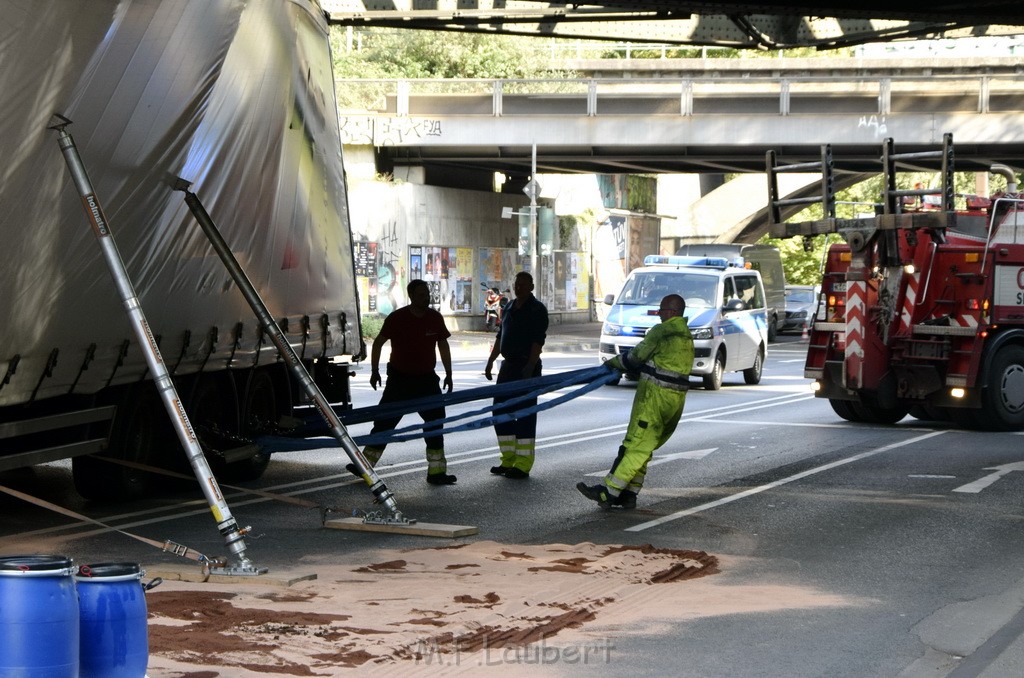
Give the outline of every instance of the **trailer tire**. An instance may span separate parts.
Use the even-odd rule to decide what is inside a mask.
[[[279,406],[276,386],[272,377],[266,369],[256,369],[249,374],[241,399],[241,434],[246,437],[253,437],[273,433],[283,413]],[[259,479],[267,469],[271,459],[271,453],[261,447],[260,451],[247,460],[225,465],[224,473],[229,479],[249,481]]]
[[[1024,429],[1024,346],[1016,345],[1008,345],[1001,348],[993,358],[988,376],[988,383],[982,394],[982,407],[978,415],[981,424],[988,430],[1008,431]]]
[[[147,381],[123,389],[112,426],[109,446],[103,456],[154,466],[162,466],[170,455],[174,454],[179,444],[162,402],[152,382]],[[157,475],[89,456],[80,456],[72,459],[72,472],[75,488],[80,495],[89,500],[107,502],[137,499],[150,494],[161,478]]]

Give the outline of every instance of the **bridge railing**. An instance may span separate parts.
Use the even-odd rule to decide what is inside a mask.
[[[335,80],[341,116],[495,116],[563,115],[582,116],[617,115],[674,115],[678,116],[774,113],[783,116],[802,113],[884,115],[902,112],[973,112],[981,114],[1024,110],[1024,73],[1015,74],[850,76],[721,77],[696,78],[530,79],[410,79],[376,80],[342,79]]]

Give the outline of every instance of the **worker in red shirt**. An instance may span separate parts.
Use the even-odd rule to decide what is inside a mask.
[[[442,396],[439,378],[435,371],[436,357],[439,353],[445,370],[444,387],[448,393],[453,389],[451,357],[448,339],[451,335],[441,314],[430,307],[431,292],[428,283],[416,278],[407,285],[410,304],[394,311],[386,317],[379,333],[372,343],[370,384],[376,390],[381,381],[379,362],[383,345],[390,340],[391,350],[387,370],[387,377],[380,405],[431,396]],[[424,429],[428,467],[427,482],[436,485],[448,485],[456,483],[457,477],[447,473],[443,436],[429,434],[440,427],[426,425]],[[371,434],[393,430],[403,417],[399,415],[374,421]],[[370,444],[362,452],[371,466],[375,466],[385,450],[386,444]],[[424,423],[445,419],[445,408],[440,406],[418,411]],[[351,463],[345,468],[358,475],[358,469]]]

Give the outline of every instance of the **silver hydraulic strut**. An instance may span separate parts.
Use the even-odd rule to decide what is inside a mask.
[[[115,243],[103,210],[94,190],[72,136],[65,129],[72,122],[57,113],[57,122],[49,128],[58,131],[60,147],[75,185],[82,199],[85,211],[102,250],[136,338],[144,354],[157,389],[208,503],[228,548],[238,562],[216,568],[218,574],[257,575],[267,572],[267,568],[256,568],[246,555],[244,536],[250,528],[240,529],[231,513],[201,448],[166,366]]]
[[[414,524],[417,520],[405,518],[399,509],[392,493],[367,461],[290,344],[222,237],[219,230],[195,193],[189,190],[191,183],[178,177],[173,188],[184,192],[186,203],[234,281],[256,315],[266,334],[270,337],[284,361],[330,429],[332,434],[358,469],[361,476],[370,488],[377,502],[385,504],[391,515],[366,521],[378,523]]]

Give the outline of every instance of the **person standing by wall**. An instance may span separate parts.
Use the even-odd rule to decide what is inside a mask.
[[[548,308],[533,295],[534,283],[531,273],[521,272],[516,275],[513,288],[515,299],[506,306],[502,315],[498,333],[485,367],[485,378],[491,380],[493,364],[500,353],[503,359],[497,378],[497,384],[541,376],[542,364],[540,357],[548,326]],[[498,423],[494,426],[500,453],[500,463],[490,469],[491,473],[513,479],[527,479],[534,463],[536,427],[536,413],[508,422]],[[518,405],[525,408],[536,404],[536,398]],[[509,398],[495,398],[496,405]],[[505,411],[496,407],[494,414],[501,414]]]
[[[444,386],[447,393],[453,389],[451,357],[448,341],[450,334],[440,313],[430,307],[431,291],[428,283],[420,279],[414,279],[407,286],[410,303],[388,315],[372,345],[370,385],[376,390],[381,381],[379,366],[382,347],[386,342],[391,341],[391,351],[387,369],[387,379],[380,405],[442,394],[435,368],[438,353],[445,370]],[[438,426],[424,426],[428,467],[427,482],[436,485],[454,484],[458,478],[447,473],[443,435],[429,435]],[[374,421],[371,434],[393,430],[403,417],[399,415]],[[384,452],[386,444],[370,444],[364,450],[364,457],[374,467]],[[440,406],[418,412],[425,423],[445,419],[445,408]],[[345,467],[358,476],[358,470],[353,463]]]
[[[673,434],[683,411],[694,354],[693,340],[683,313],[685,309],[685,300],[677,294],[670,294],[661,299],[659,313],[661,323],[649,330],[643,340],[623,356],[618,356],[604,363],[615,369],[639,373],[639,380],[625,437],[612,466],[602,485],[587,486],[584,482],[577,483],[577,489],[587,498],[596,501],[604,508],[619,506],[629,509],[635,508],[637,496],[643,485],[648,464],[655,450],[661,447]]]

